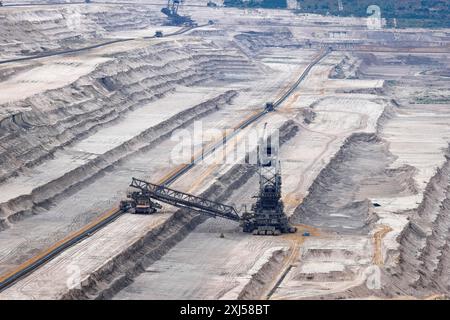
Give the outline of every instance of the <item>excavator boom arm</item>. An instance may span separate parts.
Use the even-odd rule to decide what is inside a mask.
[[[143,194],[147,195],[152,199],[166,203],[180,208],[184,208],[195,212],[209,215],[215,217],[220,217],[235,221],[240,221],[241,219],[234,207],[209,200],[186,193],[171,189],[162,185],[158,185],[142,180],[136,178],[132,178],[131,187],[140,189]]]

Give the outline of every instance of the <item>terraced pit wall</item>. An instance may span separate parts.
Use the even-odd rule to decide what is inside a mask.
[[[98,5],[75,4],[68,6],[51,6],[10,8],[5,7],[0,10],[0,18],[2,22],[0,26],[0,60],[22,56],[33,55],[71,49],[75,49],[107,39],[117,38],[116,32],[146,29],[164,23],[164,17],[156,10],[149,10],[145,6],[133,5]]]
[[[2,148],[0,152],[0,181],[5,183],[17,173],[24,172],[50,159],[60,150],[94,133],[102,127],[111,125],[122,118],[127,113],[172,92],[179,86],[191,86],[205,84],[211,81],[227,80],[228,76],[234,77],[245,72],[258,73],[257,69],[246,57],[235,52],[224,52],[210,44],[189,40],[164,41],[145,48],[111,56],[108,61],[97,66],[95,70],[64,87],[47,91],[33,95],[25,99],[0,105],[0,135]],[[187,110],[160,124],[145,131],[125,144],[119,146],[101,155],[57,180],[35,189],[31,194],[12,199],[0,205],[0,216],[2,220],[2,228],[28,215],[38,212],[39,208],[67,190],[87,181],[113,164],[131,154],[156,143],[160,139],[179,127],[211,112],[220,106],[230,101],[237,92],[229,91],[218,97]],[[240,70],[232,74],[234,69]]]

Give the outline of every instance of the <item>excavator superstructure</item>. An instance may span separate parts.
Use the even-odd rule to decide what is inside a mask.
[[[174,25],[178,26],[180,25],[193,26],[194,24],[193,20],[188,16],[183,16],[178,13],[179,8],[182,1],[180,0],[168,0],[167,3],[166,7],[162,8],[161,12],[167,16],[169,25]]]

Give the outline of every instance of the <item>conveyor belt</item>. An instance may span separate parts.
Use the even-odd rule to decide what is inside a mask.
[[[240,217],[234,207],[213,201],[169,188],[162,185],[158,185],[142,180],[136,178],[132,178],[132,182],[129,186],[139,189],[144,193],[149,195],[151,199],[163,202],[180,208],[184,208],[195,212],[209,215],[215,217],[220,217],[235,221],[241,221]]]

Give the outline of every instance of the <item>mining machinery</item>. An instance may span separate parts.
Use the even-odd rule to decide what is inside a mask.
[[[287,217],[284,212],[284,206],[281,197],[281,188],[282,182],[280,161],[278,159],[278,139],[274,139],[274,136],[267,136],[266,123],[264,130],[264,135],[260,140],[257,147],[258,157],[257,157],[259,173],[259,191],[256,202],[252,207],[251,213],[243,213],[243,231],[263,235],[278,235],[281,233],[292,233],[296,232],[296,228],[290,225]]]
[[[169,204],[193,212],[207,215],[215,218],[219,217],[234,221],[239,222],[244,232],[252,233],[256,235],[279,235],[283,233],[296,233],[296,228],[290,225],[284,211],[284,207],[281,198],[281,180],[280,163],[278,159],[278,147],[271,138],[266,136],[266,128],[264,128],[264,137],[258,142],[257,151],[257,162],[259,178],[259,191],[256,202],[250,212],[245,211],[241,214],[232,206],[213,201],[169,188],[164,185],[158,185],[133,177],[130,186],[135,190],[128,195],[128,199],[121,202],[120,209],[125,212],[129,211],[138,214],[152,214],[162,207],[158,202]]]
[[[265,108],[266,111],[270,112],[275,111],[275,107],[273,102],[267,102]]]
[[[186,25],[190,26],[194,24],[193,20],[188,16],[182,16],[178,14],[178,10],[181,2],[181,0],[168,0],[167,2],[167,6],[161,9],[161,12],[167,16],[169,20],[169,25],[175,25],[177,26],[182,25]]]

